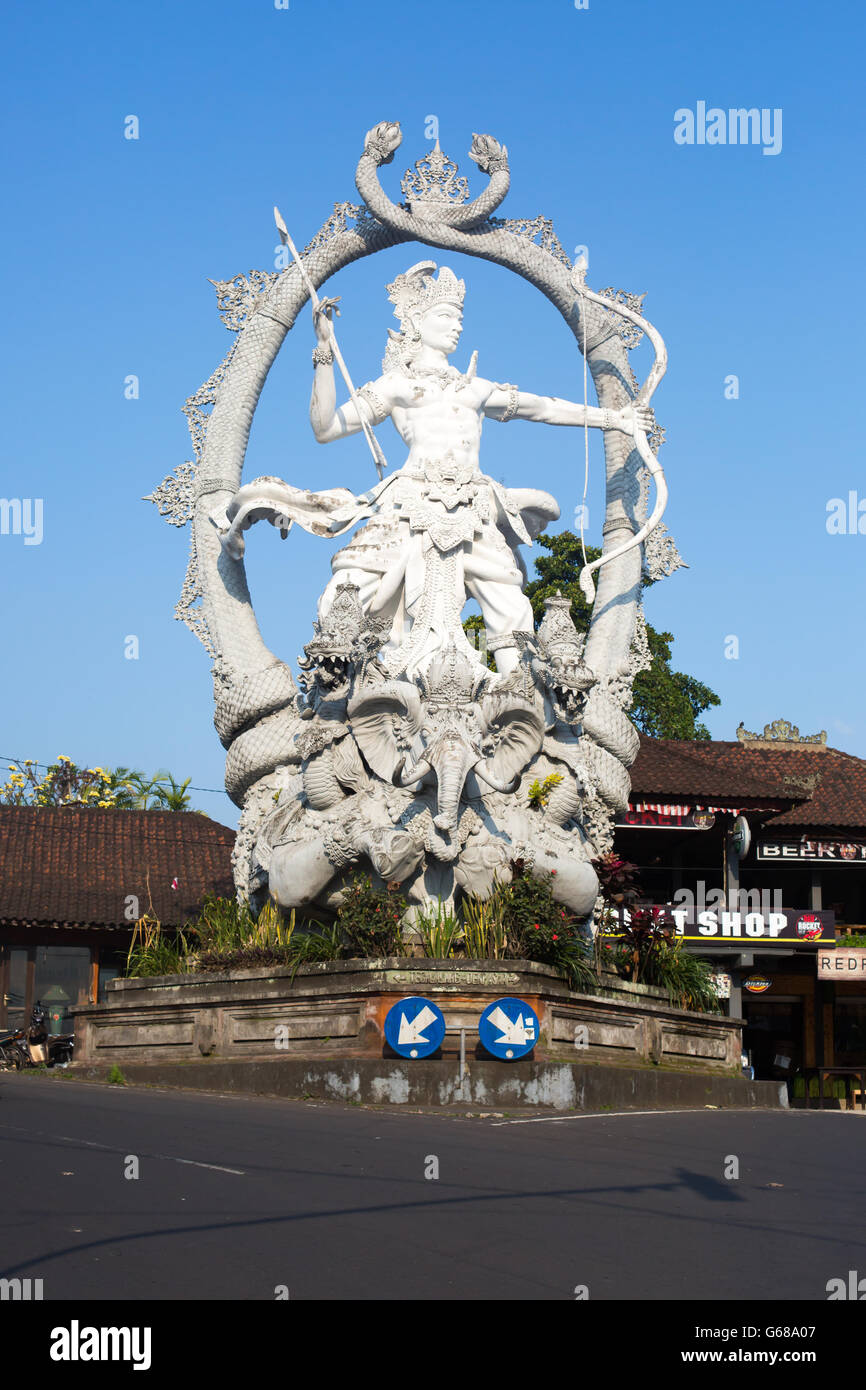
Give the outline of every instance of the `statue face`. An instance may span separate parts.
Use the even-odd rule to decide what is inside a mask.
[[[462,311],[459,306],[443,302],[433,307],[421,316],[419,327],[420,338],[423,345],[442,352],[448,355],[455,350],[462,332]]]

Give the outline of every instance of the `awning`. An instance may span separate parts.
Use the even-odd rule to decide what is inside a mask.
[[[628,810],[635,812],[649,811],[672,816],[685,816],[694,811],[705,811],[711,813],[725,813],[737,816],[742,813],[736,807],[695,804],[658,803],[639,801],[629,803]]]

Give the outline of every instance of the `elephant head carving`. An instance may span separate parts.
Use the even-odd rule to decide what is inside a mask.
[[[485,691],[490,674],[451,647],[416,683],[394,681],[363,689],[350,700],[347,711],[355,738],[373,772],[404,787],[436,786],[435,826],[452,837],[457,830],[461,802],[470,777],[497,792],[515,791],[522,770],[542,745],[545,720],[532,702],[514,691]]]

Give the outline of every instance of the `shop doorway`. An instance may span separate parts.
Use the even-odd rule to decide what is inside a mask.
[[[839,1065],[849,1067],[866,1066],[866,998],[858,997],[842,997],[837,993],[834,1008],[834,1058]]]
[[[803,1065],[804,1018],[802,1001],[755,998],[747,998],[744,992],[742,1003],[745,1025],[743,1035],[743,1049],[751,1058],[755,1080],[789,1080]]]
[[[14,1031],[26,1026],[32,1009],[39,1001],[48,1016],[50,1034],[71,1032],[73,1027],[72,1009],[78,1004],[86,1003],[90,996],[93,971],[93,949],[89,946],[58,946],[53,945],[0,946],[0,1029]]]
[[[72,1031],[73,1022],[71,1010],[75,1005],[87,1002],[90,988],[91,952],[89,947],[36,946],[34,996],[45,1007],[49,1020],[49,1033],[56,1034]]]

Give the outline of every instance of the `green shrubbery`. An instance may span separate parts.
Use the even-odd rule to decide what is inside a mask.
[[[519,859],[512,864],[513,877],[510,883],[497,886],[490,901],[492,914],[497,918],[500,938],[504,943],[503,955],[510,958],[527,959],[551,965],[568,980],[572,988],[585,989],[598,982],[590,941],[581,924],[553,897],[553,873],[541,876],[530,874]]]
[[[526,959],[552,966],[576,991],[596,988],[602,968],[631,981],[663,987],[673,1002],[687,1009],[719,1012],[710,966],[684,949],[663,909],[635,907],[634,867],[611,855],[597,862],[607,925],[617,936],[597,936],[595,950],[584,926],[554,898],[554,874],[530,873],[522,860],[513,861],[511,881],[497,884],[487,900],[464,898],[456,911],[441,902],[411,911],[398,883],[375,886],[369,874],[357,873],[346,889],[332,925],[297,920],[294,910],[285,917],[269,902],[256,915],[247,903],[209,895],[197,917],[176,931],[165,932],[152,914],[138,922],[127,964],[127,975],[148,976],[282,965],[296,968],[305,963],[350,958],[377,959],[420,951],[429,958]],[[611,910],[626,907],[630,919],[624,926]],[[404,941],[404,923],[408,920],[415,931]]]
[[[310,922],[303,931],[297,924],[294,911],[285,918],[273,904],[267,903],[256,916],[247,902],[210,895],[206,897],[198,916],[178,930],[166,931],[153,915],[147,915],[137,923],[127,962],[127,976],[155,976],[196,971],[209,972],[238,968],[260,968],[274,964],[296,966],[306,962],[338,958],[342,951],[339,933]]]
[[[152,914],[138,921],[127,963],[127,976],[150,976],[275,965],[298,965],[311,961],[358,957],[367,959],[403,955],[415,949],[413,941],[403,941],[403,921],[409,907],[396,882],[377,888],[368,874],[356,874],[348,888],[331,927],[310,921],[299,927],[294,911],[285,919],[273,904],[266,904],[256,916],[246,902],[209,895],[198,916],[179,930],[166,931]],[[465,899],[458,913],[439,902],[410,914],[418,944],[427,957],[520,958],[551,964],[578,988],[595,982],[591,949],[577,921],[553,898],[551,874],[541,878],[530,875],[521,861],[514,862],[512,882],[498,885],[488,900]]]
[[[648,949],[640,972],[639,983],[658,987],[666,991],[671,1002],[678,1007],[699,1012],[721,1013],[721,1006],[714,982],[712,966],[689,952],[681,942],[658,941]],[[632,955],[612,942],[600,946],[600,956],[604,968],[611,970],[625,980],[631,980]]]
[[[364,958],[393,956],[403,953],[402,929],[401,922],[408,905],[400,892],[398,883],[388,883],[384,890],[374,888],[370,875],[356,874],[345,892],[342,904],[337,912],[336,925],[343,934],[348,948],[345,954]]]
[[[455,951],[460,948],[464,929],[459,916],[440,901],[425,910],[416,912],[413,924],[425,956],[436,959],[446,959],[454,955]]]

